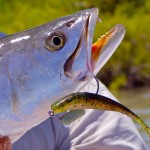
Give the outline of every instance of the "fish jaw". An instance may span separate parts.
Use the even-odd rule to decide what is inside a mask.
[[[88,79],[93,77],[92,67],[91,60],[91,50],[93,38],[94,31],[95,27],[98,17],[98,10],[97,8],[93,8],[88,10],[87,10],[83,12],[86,17],[86,22],[80,38],[77,46],[74,52],[68,59],[65,64],[64,67],[64,72],[67,78],[69,78],[73,81],[77,82],[84,81],[88,80]]]
[[[92,47],[91,61],[92,67],[94,74],[97,74],[104,65],[112,55],[117,48],[121,42],[125,34],[125,29],[123,25],[119,24],[118,24],[109,31],[104,35],[101,36],[98,40],[98,41],[93,44]]]

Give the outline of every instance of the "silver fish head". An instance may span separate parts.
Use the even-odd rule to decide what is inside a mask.
[[[25,86],[27,87],[28,85],[33,87],[32,92],[36,89],[36,92],[39,93],[38,102],[41,102],[41,99],[45,99],[43,100],[49,102],[49,106],[53,100],[54,101],[66,94],[71,93],[79,87],[85,84],[85,82],[92,78],[93,78],[93,71],[91,61],[91,50],[93,38],[93,35],[98,16],[98,8],[87,9],[89,10],[80,11],[73,15],[64,17],[31,30],[29,30],[30,37],[29,41],[31,41],[28,48],[28,54],[32,51],[31,57],[32,55],[33,63],[31,58],[30,60],[31,64],[35,64],[35,60],[38,62],[34,66],[34,70],[30,69],[31,71],[30,78],[37,80],[33,80]],[[43,93],[40,91],[44,91]]]
[[[2,66],[7,65],[6,71],[2,73],[9,75],[9,79],[11,79],[11,84],[13,88],[13,92],[15,91],[13,98],[16,104],[21,99],[26,99],[23,103],[30,102],[28,99],[36,99],[35,96],[39,97],[38,99],[44,95],[46,95],[44,99],[51,100],[54,95],[59,96],[57,95],[63,96],[62,93],[72,91],[83,81],[87,81],[89,79],[93,77],[93,73],[91,62],[91,49],[94,29],[98,16],[98,9],[94,8],[86,10],[77,13],[73,15],[64,17],[43,25],[35,28],[2,38],[0,40],[0,55]]]
[[[8,36],[4,37],[0,39],[0,110],[0,129],[1,127],[0,135],[8,135],[13,143],[15,141],[20,137],[14,137],[18,134],[21,135],[28,130],[38,124],[46,118],[51,104],[59,98],[73,92],[86,81],[93,77],[91,62],[91,49],[94,30],[98,15],[98,10],[95,8],[79,12],[73,15],[61,18],[49,23],[47,23],[41,26]]]

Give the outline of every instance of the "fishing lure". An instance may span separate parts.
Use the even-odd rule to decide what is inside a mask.
[[[49,115],[54,117],[56,119],[60,121],[61,121],[62,124],[67,125],[71,124],[72,122],[78,119],[87,113],[86,112],[84,109],[78,109],[76,110],[70,110],[66,112],[59,117],[58,118],[54,116],[52,111],[49,111]],[[95,93],[98,94],[100,85],[99,86],[99,81],[97,77],[95,75],[94,78],[95,79],[97,88]]]
[[[68,111],[69,110],[87,109],[97,109],[101,110],[114,111],[119,112],[126,115],[130,117],[135,121],[140,124],[148,135],[150,138],[150,129],[148,125],[137,115],[129,109],[123,105],[107,97],[101,95],[85,92],[77,92],[79,93],[74,93],[66,96],[62,98],[56,102],[51,105],[51,115],[52,115]]]

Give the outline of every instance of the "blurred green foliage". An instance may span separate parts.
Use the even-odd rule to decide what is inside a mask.
[[[100,72],[98,75],[105,84],[111,88],[116,89],[120,87],[126,87],[128,88],[133,87],[150,85],[150,1],[148,0],[90,0],[54,0],[56,1],[48,0],[31,0],[12,0],[0,0],[0,31],[1,31],[7,34],[10,34],[31,28],[50,21],[62,16],[71,14],[77,11],[93,7],[99,7],[99,15],[103,22],[102,25],[100,22],[96,27],[94,39],[95,40],[115,25],[119,23],[123,24],[126,29],[126,35],[123,41],[115,53]]]

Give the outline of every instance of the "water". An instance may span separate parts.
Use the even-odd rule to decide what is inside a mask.
[[[129,108],[134,112],[137,114],[150,126],[150,88],[141,88],[143,89],[130,90],[115,92],[117,91],[112,92],[119,100],[120,102]],[[143,139],[147,145],[148,147],[149,150],[150,148],[150,139],[147,135],[143,130],[142,127],[136,124],[137,127]]]

